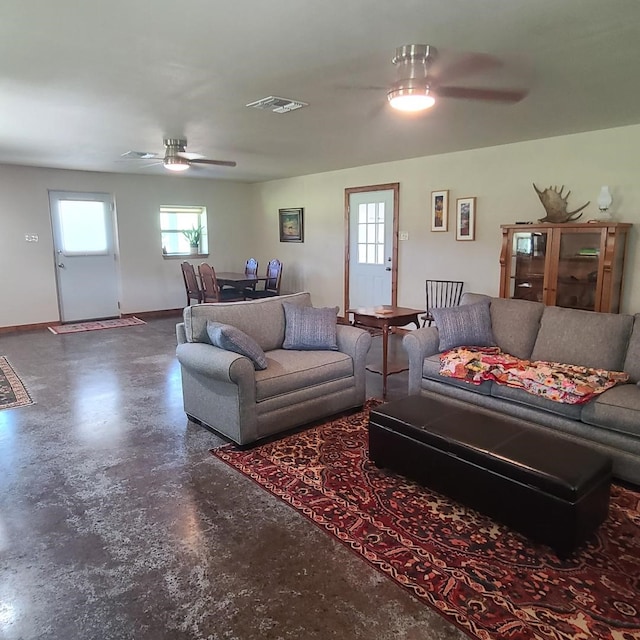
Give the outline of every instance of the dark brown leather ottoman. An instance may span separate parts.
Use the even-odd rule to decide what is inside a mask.
[[[565,438],[523,426],[514,420],[461,407],[453,403],[420,396],[411,396],[379,406],[369,413],[369,451],[371,460],[379,467],[385,467],[400,473],[498,520],[536,540],[552,547],[560,557],[566,556],[591,535],[607,516],[612,465],[609,457]]]

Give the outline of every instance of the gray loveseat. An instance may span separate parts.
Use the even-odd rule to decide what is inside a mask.
[[[177,357],[181,366],[184,409],[188,416],[222,434],[242,446],[278,433],[345,410],[363,405],[365,400],[365,359],[371,343],[371,335],[365,331],[348,325],[336,325],[338,350],[282,350],[285,333],[285,315],[282,302],[311,307],[311,298],[308,292],[251,301],[195,305],[184,308],[184,321],[177,325]],[[212,345],[207,330],[207,320],[234,326],[254,339],[265,352],[267,368],[257,371],[248,357]]]
[[[585,404],[572,405],[555,402],[531,394],[523,390],[488,381],[478,385],[439,375],[439,336],[437,327],[421,328],[404,336],[403,345],[409,356],[409,394],[435,395],[469,403],[518,418],[541,429],[559,432],[571,439],[597,449],[612,457],[615,477],[640,485],[640,387],[636,384],[640,379],[640,314],[635,315],[598,313],[550,306],[522,300],[495,298],[466,292],[460,302],[464,305],[489,299],[492,331],[496,343],[503,351],[523,359],[552,361],[625,372],[631,377],[629,383],[615,386]]]

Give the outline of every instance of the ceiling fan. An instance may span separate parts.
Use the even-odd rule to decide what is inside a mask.
[[[431,45],[421,44],[412,44],[399,46],[392,61],[397,69],[397,79],[387,93],[387,98],[392,107],[406,111],[419,111],[433,106],[438,98],[451,98],[509,103],[520,102],[528,93],[523,89],[506,89],[480,88],[442,85],[437,75],[433,73],[433,64],[438,55],[437,49]],[[442,76],[451,78],[479,71],[492,66],[499,66],[500,62],[495,58],[482,54],[472,54],[461,60],[457,66],[443,72]]]
[[[231,167],[235,167],[237,163],[235,161],[219,160],[215,160],[199,157],[186,153],[187,142],[186,138],[164,138],[165,153],[161,163],[167,170],[178,172],[187,170],[193,165],[211,165]],[[158,158],[159,154],[147,152],[130,151],[122,155],[122,157],[138,159],[149,159]]]

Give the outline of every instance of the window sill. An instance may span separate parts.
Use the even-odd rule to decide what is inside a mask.
[[[209,257],[209,253],[202,253],[196,254],[187,253],[183,254],[162,254],[162,258],[166,260],[184,260],[190,258],[194,259],[205,258]]]

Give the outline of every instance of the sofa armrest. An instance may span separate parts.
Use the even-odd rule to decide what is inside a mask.
[[[439,352],[439,335],[436,327],[424,327],[407,333],[404,337],[402,343],[408,356],[409,361],[408,392],[410,395],[420,393],[424,359]]]
[[[220,381],[253,388],[255,384],[255,370],[250,360],[244,356],[204,343],[184,343],[177,346],[176,355],[181,365],[192,372],[200,375]]]
[[[343,353],[350,355],[356,362],[361,359],[365,359],[371,345],[371,335],[366,331],[362,329],[348,325],[337,325],[337,340],[338,350]]]
[[[366,358],[371,345],[372,339],[370,333],[364,330],[350,325],[337,325],[337,342],[339,351],[352,357],[353,365],[353,371],[355,382],[355,392],[358,398],[364,403],[366,396]]]
[[[187,342],[184,322],[176,324],[176,336],[178,344],[183,344]]]

